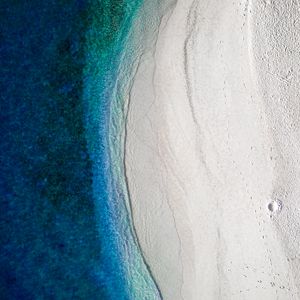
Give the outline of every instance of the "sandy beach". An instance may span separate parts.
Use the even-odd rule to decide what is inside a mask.
[[[300,186],[299,181],[300,165],[299,36],[300,32],[298,16],[300,7],[297,1],[245,0],[236,2],[225,0],[178,0],[176,4],[165,11],[154,39],[153,46],[143,53],[131,90],[126,129],[126,168],[134,225],[142,251],[165,300],[225,299],[300,299],[300,262],[300,212],[299,208]]]

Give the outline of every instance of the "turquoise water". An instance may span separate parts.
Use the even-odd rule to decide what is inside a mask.
[[[1,235],[0,278],[0,299],[160,299],[159,292],[144,261],[137,243],[127,207],[128,198],[124,176],[121,134],[125,96],[136,61],[131,32],[132,25],[142,5],[142,1],[94,1],[71,1],[54,0],[50,1],[4,1],[0,6],[1,21],[0,48],[1,91],[0,124],[1,135],[0,150]],[[116,85],[117,77],[124,83]]]
[[[110,24],[113,28],[99,28],[101,16],[95,13],[95,8],[92,24],[87,34],[87,44],[86,53],[88,63],[85,70],[85,87],[84,98],[86,102],[86,122],[90,153],[95,164],[93,169],[94,179],[94,193],[97,205],[96,209],[99,216],[99,229],[102,235],[107,235],[104,251],[107,251],[111,260],[108,268],[112,267],[111,272],[126,277],[117,279],[125,286],[128,293],[128,298],[135,299],[160,299],[159,292],[145,265],[136,240],[126,205],[127,191],[124,182],[124,172],[122,162],[121,152],[114,156],[119,150],[110,148],[113,146],[123,148],[119,136],[122,127],[116,130],[112,130],[112,126],[116,129],[117,125],[110,122],[124,118],[123,113],[126,95],[122,95],[125,89],[120,89],[117,83],[120,77],[127,81],[132,73],[132,64],[137,59],[133,51],[132,57],[128,56],[126,66],[123,66],[123,74],[120,74],[120,65],[125,63],[122,59],[128,43],[132,42],[128,37],[136,13],[137,13],[142,1],[127,1],[124,5],[122,11],[123,15],[122,20],[112,20]],[[99,43],[99,35],[100,31],[105,36],[109,34],[109,44]],[[112,106],[118,97],[120,115],[117,109],[114,113]],[[105,214],[111,218],[100,218],[106,210]],[[114,284],[110,293],[116,293]],[[113,30],[117,31],[114,37],[110,35]],[[123,86],[130,85],[130,82],[124,82]],[[118,140],[113,145],[110,140]],[[116,12],[114,11],[110,14],[115,17]],[[117,115],[112,116],[115,112]]]

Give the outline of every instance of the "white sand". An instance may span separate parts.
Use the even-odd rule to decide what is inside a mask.
[[[165,14],[159,29],[155,48],[144,53],[133,85],[127,125],[126,164],[134,223],[144,255],[166,300],[221,299],[300,299],[300,208],[298,204],[300,197],[300,87],[299,83],[300,53],[300,7],[296,0],[246,0],[237,2],[226,0],[178,0],[174,9]]]

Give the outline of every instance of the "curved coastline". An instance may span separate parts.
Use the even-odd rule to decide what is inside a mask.
[[[88,118],[86,122],[89,135],[89,145],[94,164],[94,192],[99,219],[99,229],[102,235],[108,236],[103,249],[108,257],[114,252],[116,256],[109,257],[115,261],[107,269],[108,275],[119,276],[120,291],[110,290],[111,297],[126,297],[123,299],[140,299],[144,297],[155,300],[162,298],[158,287],[153,279],[151,272],[140,250],[128,207],[129,200],[127,192],[127,184],[125,176],[123,153],[124,149],[124,121],[126,117],[126,100],[130,92],[130,88],[137,57],[142,49],[133,41],[140,33],[139,39],[144,38],[143,34],[135,23],[142,5],[142,1],[136,1],[135,6],[129,5],[122,27],[117,34],[114,44],[103,50],[94,43],[97,39],[97,25],[91,26],[92,31],[87,35],[87,52],[89,65],[86,69],[86,100],[87,106],[86,114]],[[144,26],[139,19],[139,26]],[[98,22],[96,16],[94,22]]]

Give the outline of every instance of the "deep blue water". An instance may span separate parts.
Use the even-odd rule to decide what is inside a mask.
[[[1,72],[0,81],[1,94],[0,105],[0,180],[1,214],[0,299],[130,299],[130,292],[125,278],[124,267],[115,239],[113,226],[114,212],[109,204],[110,196],[109,159],[107,139],[107,122],[109,87],[114,79],[112,67],[101,80],[106,86],[100,86],[103,92],[92,96],[103,97],[102,107],[95,107],[95,116],[86,116],[91,111],[84,99],[84,83],[91,70],[85,71],[88,57],[86,50],[86,34],[96,20],[99,34],[97,45],[100,52],[110,47],[124,15],[123,1],[47,1],[13,1],[0,2],[0,68]],[[90,119],[96,121],[87,126]],[[95,200],[95,187],[97,196]]]

